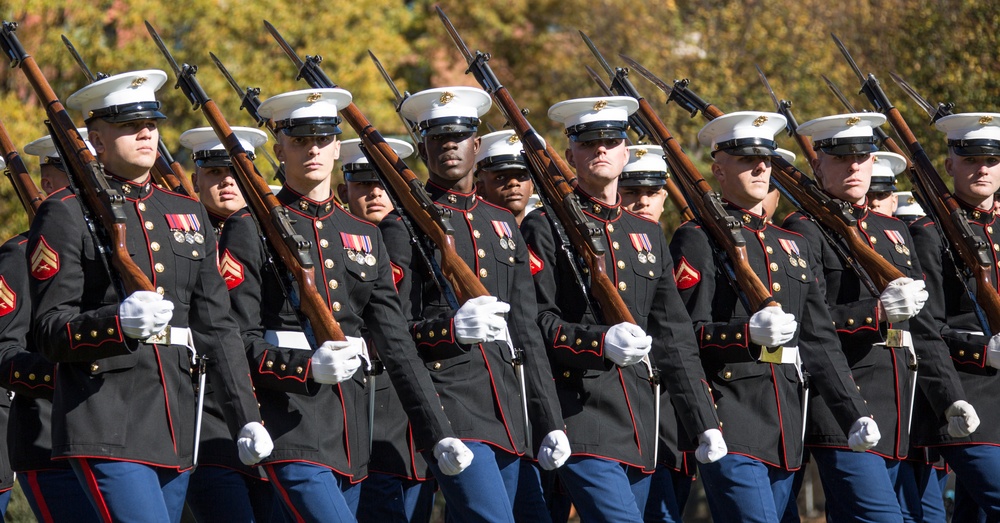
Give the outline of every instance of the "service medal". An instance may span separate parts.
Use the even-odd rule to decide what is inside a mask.
[[[650,252],[647,256],[649,263],[655,263],[656,261],[656,255]]]
[[[644,264],[647,263],[647,255],[643,252],[638,252],[637,257],[639,262]]]
[[[376,259],[373,254],[368,253],[364,258],[365,263],[370,266],[375,266],[376,264]]]
[[[185,240],[185,235],[183,232],[179,231],[174,231],[173,236],[174,234],[174,239],[179,243],[183,243]]]
[[[509,248],[507,239],[505,237],[501,237],[500,240],[500,244],[502,248],[506,250],[507,249]]]
[[[352,250],[348,250],[348,251],[347,255],[350,260],[355,261],[356,261],[357,257],[357,253],[356,252]]]
[[[198,244],[203,244],[205,240],[204,236],[200,233],[196,232],[193,236],[194,236],[194,241]]]

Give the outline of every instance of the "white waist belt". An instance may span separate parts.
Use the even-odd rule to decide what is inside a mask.
[[[182,327],[177,327],[168,325],[160,333],[143,340],[145,343],[167,345],[181,345],[193,349],[194,347],[192,332],[190,328]]]
[[[265,341],[275,346],[282,348],[305,350],[313,350],[304,332],[298,331],[288,331],[266,330],[264,337]]]

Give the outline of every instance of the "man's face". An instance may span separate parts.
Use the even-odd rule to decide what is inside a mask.
[[[278,132],[279,139],[274,146],[274,151],[278,159],[285,163],[286,175],[287,179],[292,182],[308,182],[312,184],[324,181],[331,176],[335,162],[339,158],[340,150],[340,141],[334,136],[289,136]]]
[[[89,140],[96,150],[98,159],[102,162],[107,170],[114,174],[130,180],[137,180],[148,173],[156,161],[159,137],[156,119],[135,120],[126,122],[112,123],[97,118],[88,124]]]
[[[338,193],[342,201],[348,205],[350,213],[373,224],[378,224],[387,214],[393,210],[393,206],[380,182],[374,181],[369,182],[347,182],[338,186]]]
[[[887,191],[870,191],[868,194],[867,204],[869,209],[875,212],[888,216],[892,216],[897,207],[898,201],[897,197],[893,192]]]
[[[978,206],[992,198],[1000,186],[1000,157],[994,156],[960,156],[950,151],[945,163],[946,171],[954,178],[955,193],[965,202]]]
[[[523,213],[534,190],[534,185],[527,170],[516,168],[495,170],[482,170],[478,172],[480,191],[480,196],[491,203],[508,209],[516,216]]]
[[[472,175],[476,154],[479,150],[480,140],[472,131],[461,133],[450,133],[425,136],[422,145],[431,178],[446,182],[456,182]]]
[[[193,182],[200,201],[209,211],[219,216],[226,217],[247,205],[245,200],[236,182],[231,167],[197,167],[193,177]]]
[[[735,204],[746,209],[752,209],[762,202],[768,193],[771,170],[771,156],[750,156],[732,155],[721,151],[716,153],[712,167],[712,172],[719,182],[722,197]]]
[[[663,212],[667,194],[666,190],[662,187],[638,186],[629,186],[625,187],[619,186],[619,193],[622,207],[631,212],[639,215],[650,220],[658,222]]]
[[[824,190],[836,198],[855,204],[862,204],[869,189],[874,162],[873,157],[870,153],[840,156],[831,155],[821,151],[817,151],[817,158],[813,163],[814,170],[821,183]]]
[[[567,163],[574,168],[579,177],[597,181],[610,182],[616,180],[620,175],[629,158],[629,154],[624,139],[601,139],[579,142],[570,139],[570,146],[565,153]]]

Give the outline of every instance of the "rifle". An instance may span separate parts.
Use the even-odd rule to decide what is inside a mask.
[[[454,230],[450,222],[451,213],[433,203],[417,176],[406,165],[352,101],[347,107],[338,110],[344,119],[349,123],[361,139],[366,153],[383,176],[383,182],[394,191],[402,208],[437,247],[441,254],[441,270],[453,288],[460,305],[471,298],[489,295],[488,291],[476,275],[456,251],[454,239]],[[305,79],[312,88],[336,88],[336,84],[323,72],[319,65],[322,60],[321,56],[309,56],[303,61],[271,23],[265,20],[264,25],[299,71],[296,79]]]
[[[241,103],[240,108],[245,110],[255,121],[259,127],[266,127],[273,138],[277,141],[277,137],[273,122],[260,116],[258,110],[261,103],[259,98],[260,88],[254,87],[241,88],[239,83],[235,80],[228,70],[214,53],[209,52],[210,57],[229,83],[240,97]],[[285,181],[284,166],[278,164],[264,151],[267,159],[274,169],[275,173],[274,177],[283,185]]]
[[[665,179],[665,189],[670,199],[679,211],[682,220],[687,221],[695,219],[695,215],[692,211],[685,195],[669,174]],[[649,132],[645,130],[644,125],[637,114],[629,115],[629,125],[638,135],[637,140],[641,140],[645,137],[649,137]],[[614,94],[611,87],[607,85],[597,72],[593,70],[590,66],[584,66],[591,77],[599,86],[604,93],[610,96]]]
[[[971,230],[964,211],[938,174],[931,161],[899,112],[891,103],[872,73],[865,77],[841,40],[835,36],[831,35],[861,83],[861,93],[865,94],[876,110],[884,114],[895,131],[905,144],[914,165],[910,171],[913,183],[924,196],[929,205],[928,211],[933,213],[952,249],[967,268],[971,270],[976,281],[976,302],[982,307],[991,332],[1000,332],[1000,296],[993,281],[993,259],[987,243]]]
[[[414,122],[412,122],[405,118],[400,111],[404,101],[411,95],[408,91],[401,94],[394,82],[379,60],[369,48],[368,54],[383,78],[392,91],[395,100],[394,107],[402,122],[406,128],[411,140],[415,145],[421,142],[420,134],[418,130],[418,125]]]
[[[0,120],[0,149],[6,164],[4,171],[11,183],[19,199],[27,214],[29,223],[33,220],[37,210],[43,199],[14,144],[4,124]]]
[[[851,213],[851,204],[830,197],[815,182],[784,159],[775,156],[771,163],[779,168],[772,170],[772,177],[785,194],[808,216],[831,230],[844,240],[850,253],[846,258],[852,267],[859,272],[859,278],[875,296],[879,295],[891,281],[904,276],[897,268],[871,248],[858,230],[857,221]],[[694,96],[685,99],[689,101],[701,100],[697,108],[708,121],[724,114],[721,110]],[[655,76],[643,67],[634,69],[670,95],[671,88],[660,79],[652,80]],[[636,62],[622,55],[632,67]],[[685,90],[688,84],[686,80],[682,82]],[[678,82],[674,82],[676,90]]]
[[[810,165],[818,158],[809,139],[801,135],[797,132],[798,124],[791,110],[792,102],[788,100],[778,100],[767,78],[761,68],[755,64],[759,77],[767,90],[775,106],[777,112],[786,118],[786,129],[789,136],[793,137]]]
[[[11,62],[12,67],[20,68],[45,108],[53,138],[68,169],[70,176],[78,190],[82,206],[92,232],[106,239],[111,264],[117,273],[128,295],[138,290],[155,291],[155,287],[131,258],[126,242],[126,218],[123,207],[125,198],[109,186],[102,166],[90,152],[67,111],[50,86],[35,61],[25,50],[15,34],[17,23],[4,21],[0,33],[0,46]],[[100,223],[100,231],[94,227],[94,221]]]
[[[244,191],[248,207],[264,231],[269,243],[298,284],[300,302],[299,309],[307,318],[318,345],[328,341],[342,341],[346,339],[339,325],[333,316],[326,301],[320,295],[315,284],[314,265],[310,253],[311,243],[295,232],[285,209],[271,192],[217,106],[208,96],[196,79],[197,66],[186,64],[179,66],[156,31],[147,21],[145,27],[179,79],[175,87],[181,89],[196,111],[200,108],[229,154],[236,174]]]
[[[612,69],[590,39],[581,30],[580,35],[611,79],[610,89],[619,95],[635,98],[639,104],[639,114],[643,125],[650,133],[656,143],[663,147],[675,173],[688,194],[699,221],[716,245],[724,251],[729,262],[729,267],[734,273],[733,280],[746,299],[749,310],[755,312],[766,306],[781,306],[773,298],[770,292],[750,265],[746,248],[746,241],[742,233],[743,225],[725,210],[720,199],[658,117],[628,78],[628,70],[623,68]]]
[[[159,155],[157,157],[151,173],[158,184],[175,192],[191,196],[195,195],[193,186],[189,178],[185,176],[179,163],[175,161],[161,138],[158,144]],[[95,75],[89,68],[70,40],[65,35],[61,36],[63,42],[91,84],[110,76],[100,72]]]

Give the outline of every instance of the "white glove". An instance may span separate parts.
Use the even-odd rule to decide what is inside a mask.
[[[442,473],[449,476],[454,476],[460,473],[464,470],[472,463],[474,456],[471,450],[459,439],[450,437],[443,439],[436,444],[433,449],[433,453],[438,462],[438,465]]]
[[[237,438],[237,444],[239,457],[242,463],[248,466],[254,465],[264,458],[270,455],[274,447],[273,442],[269,434],[262,424],[257,422],[252,422],[245,425],[240,431]]]
[[[553,430],[545,437],[541,443],[538,454],[538,461],[542,468],[549,471],[561,467],[571,455],[571,450],[569,441],[565,432],[561,430]]]
[[[728,448],[720,430],[716,429],[709,429],[702,433],[698,437],[699,445],[695,452],[695,457],[699,462],[704,464],[716,462],[728,453]]]
[[[905,277],[890,282],[879,298],[883,310],[889,323],[901,322],[913,317],[922,309],[929,296],[926,290],[924,281]]]
[[[988,343],[987,348],[986,364],[994,368],[1000,369],[1000,334],[997,334],[992,337]]]
[[[362,355],[368,350],[364,338],[349,337],[344,341],[329,341],[324,343],[316,350],[311,359],[312,379],[318,383],[327,384],[336,384],[351,378],[360,367],[362,362]]]
[[[493,341],[502,336],[507,326],[506,321],[503,315],[510,310],[510,304],[498,301],[494,296],[482,296],[469,300],[458,309],[454,317],[454,327],[457,341],[464,344],[473,344]]]
[[[171,320],[174,306],[172,302],[165,300],[159,293],[148,291],[136,291],[128,297],[120,304],[118,313],[121,323],[121,329],[127,336],[137,339],[145,339],[162,332]]]
[[[798,323],[793,314],[783,312],[780,306],[769,306],[763,308],[752,315],[748,323],[750,341],[759,345],[767,347],[779,347],[792,340],[798,327]]]
[[[632,323],[624,322],[610,327],[605,335],[604,350],[604,356],[622,368],[639,362],[647,355],[651,348],[652,338],[644,332],[642,328]]]
[[[848,440],[848,444],[853,451],[858,452],[863,452],[872,448],[879,442],[881,436],[876,422],[871,417],[862,417],[853,424],[850,430]]]
[[[945,414],[948,420],[948,431],[949,435],[955,438],[961,438],[966,437],[975,432],[980,424],[980,420],[973,406],[963,399],[955,402],[947,408]]]

